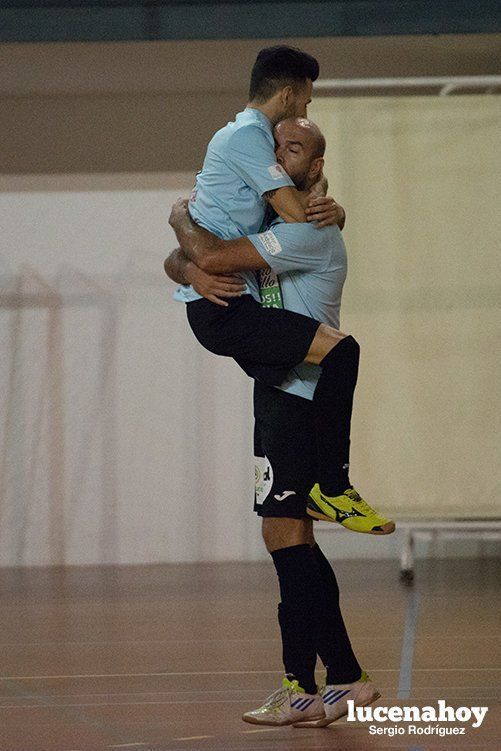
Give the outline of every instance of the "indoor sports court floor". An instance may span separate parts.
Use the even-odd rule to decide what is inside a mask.
[[[457,559],[421,561],[413,589],[400,585],[396,563],[389,561],[341,561],[336,567],[343,595],[344,612],[358,657],[382,691],[381,704],[435,705],[439,697],[454,706],[489,706],[489,710],[480,730],[466,726],[465,736],[444,737],[418,736],[372,737],[365,725],[343,721],[324,729],[262,728],[242,723],[241,712],[257,706],[281,683],[280,643],[275,615],[276,585],[273,567],[266,563],[123,567],[1,569],[2,613],[0,620],[0,751],[86,751],[131,749],[141,751],[305,751],[309,749],[330,749],[340,751],[458,749],[497,751],[501,748],[501,669],[495,658],[501,642],[499,559]]]

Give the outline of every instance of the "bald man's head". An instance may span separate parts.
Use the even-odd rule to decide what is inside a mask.
[[[288,118],[281,121],[275,126],[274,133],[276,144],[277,161],[282,165],[299,189],[303,190],[310,187],[322,172],[326,144],[324,136],[316,124],[305,118]]]

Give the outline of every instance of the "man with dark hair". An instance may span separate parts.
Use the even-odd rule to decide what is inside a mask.
[[[263,538],[277,570],[281,597],[278,614],[282,638],[285,675],[282,687],[273,693],[262,706],[243,715],[245,722],[265,725],[326,726],[346,714],[348,699],[359,706],[374,702],[380,694],[355,658],[339,606],[339,590],[334,572],[314,539],[312,520],[307,516],[309,491],[316,479],[316,454],[312,399],[320,369],[310,365],[301,365],[290,373],[288,379],[277,388],[255,382],[254,397],[256,473],[255,511],[262,519]],[[319,230],[306,223],[286,223],[276,218],[266,232],[232,240],[223,240],[194,224],[188,215],[186,202],[180,201],[172,209],[170,221],[179,234],[182,247],[195,262],[211,272],[262,271],[267,277],[280,274],[280,300],[287,309],[316,318],[338,329],[342,287],[346,276],[346,252],[339,228],[335,226]],[[316,124],[302,118],[292,118],[280,122],[274,129],[277,159],[294,181],[305,206],[322,170],[325,141]],[[317,654],[327,668],[326,687],[318,693],[314,674]]]
[[[184,253],[172,253],[165,263],[166,274],[182,285],[176,294],[176,299],[186,302],[189,324],[200,343],[213,353],[233,357],[248,375],[267,385],[280,385],[292,368],[304,362],[321,366],[321,373],[313,398],[313,413],[317,440],[318,470],[317,482],[311,490],[310,514],[316,518],[339,523],[352,531],[382,535],[392,533],[396,525],[373,510],[354,489],[349,478],[350,427],[354,391],[358,373],[359,347],[355,339],[313,318],[278,307],[263,307],[259,304],[260,294],[254,273],[241,272],[246,284],[243,295],[233,279],[219,282],[230,302],[219,306],[218,296],[204,294],[203,287],[196,287],[200,274]],[[290,47],[278,46],[261,50],[252,69],[251,90],[253,97],[246,108],[212,138],[190,199],[189,212],[195,222],[221,239],[227,240],[257,233],[262,228],[267,204],[285,223],[315,222],[318,229],[330,223],[344,225],[344,211],[321,194],[322,175],[320,170],[306,209],[293,182],[276,158],[272,127],[285,118],[304,117],[311,98],[313,80],[318,77],[318,62],[309,55]],[[281,249],[275,238],[268,237],[271,253],[279,253]],[[265,295],[277,296],[278,284],[269,285]],[[175,226],[181,245],[183,240]],[[292,141],[289,149],[297,148]]]
[[[298,85],[307,80],[316,81],[319,75],[319,65],[317,60],[309,54],[297,49],[280,45],[267,48],[260,51],[252,70],[249,92],[249,102],[262,103],[267,101],[281,88],[285,85],[291,86],[293,90],[297,91]]]

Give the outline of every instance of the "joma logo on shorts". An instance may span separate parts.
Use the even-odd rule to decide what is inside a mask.
[[[289,496],[293,495],[297,495],[295,491],[286,491],[281,495],[277,495],[279,494],[274,495],[274,498],[279,501],[282,501]]]

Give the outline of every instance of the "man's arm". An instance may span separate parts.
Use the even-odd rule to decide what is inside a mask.
[[[265,193],[264,197],[278,215],[285,221],[290,223],[297,222],[306,222],[306,213],[300,199],[300,195],[297,189],[291,186],[286,186]]]
[[[169,221],[176,233],[183,249],[190,258],[207,273],[216,274],[271,268],[278,273],[289,271],[320,271],[328,263],[330,256],[327,243],[335,241],[332,235],[322,234],[333,230],[318,231],[308,223],[281,223],[266,232],[231,240],[223,240],[195,224],[188,214],[186,201],[180,200],[173,206]]]
[[[325,193],[321,188],[316,192],[312,191],[306,209],[301,206],[298,189],[290,187],[284,187],[265,193],[264,197],[280,217],[288,223],[301,222],[315,222],[317,228],[336,225],[342,230],[345,224],[346,216],[344,209],[331,197],[326,195],[327,185],[327,180],[323,177],[320,186],[325,185]]]
[[[187,210],[187,201],[179,200],[173,205],[169,221],[176,234],[177,238],[186,257],[207,274],[229,274],[239,271],[257,270],[269,267],[250,240],[244,237],[231,240],[223,240],[197,225],[192,221]]]
[[[229,306],[222,298],[235,297],[242,295],[246,287],[241,277],[236,276],[208,274],[198,267],[178,248],[172,252],[164,262],[164,269],[168,277],[178,284],[191,284],[198,294],[221,306]]]
[[[170,279],[178,284],[187,285],[191,284],[190,278],[190,267],[195,266],[186,255],[182,252],[180,248],[173,250],[164,262],[164,271]]]

